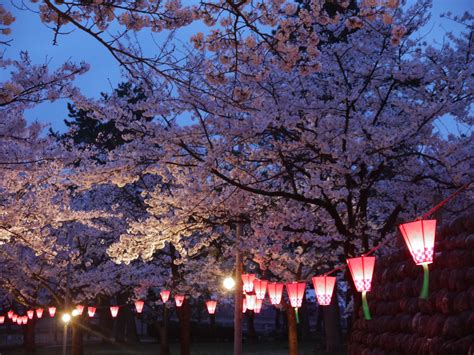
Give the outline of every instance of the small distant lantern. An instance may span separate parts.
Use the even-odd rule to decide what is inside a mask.
[[[256,297],[258,300],[262,300],[265,298],[267,287],[268,281],[255,279],[253,282],[253,284],[255,292]]]
[[[23,326],[24,325],[26,325],[28,321],[28,316],[22,316],[21,318]]]
[[[181,307],[182,306],[184,302],[185,296],[181,294],[177,294],[179,295],[175,295],[175,303],[177,307]]]
[[[324,276],[312,277],[315,292],[319,305],[324,306],[330,305],[332,296],[334,289],[336,281],[336,277]]]
[[[375,257],[364,256],[360,257],[346,259],[357,291],[362,293],[362,301],[364,316],[365,320],[370,320],[371,316],[366,297],[366,293],[371,290],[371,285],[373,274],[375,262]]]
[[[282,296],[283,288],[283,284],[281,283],[268,283],[267,287],[270,299],[272,305],[276,305],[280,304]]]
[[[36,311],[36,315],[38,319],[41,319],[43,314],[44,310],[43,308],[37,308]]]
[[[0,324],[4,324],[5,320],[5,316],[0,316]]]
[[[263,300],[261,299],[256,299],[254,309],[253,308],[254,313],[259,314],[262,308]]]
[[[209,300],[207,301],[206,302],[206,306],[209,314],[215,314],[216,307],[217,305],[217,301],[213,300]]]
[[[12,320],[14,323],[18,321],[16,320],[20,317],[16,314],[13,314],[12,316]]]
[[[48,310],[50,316],[52,319],[55,315],[56,311],[56,307],[52,306],[53,307],[49,307]]]
[[[289,300],[291,305],[295,310],[295,312],[297,323],[299,323],[299,321],[298,308],[301,307],[305,292],[306,287],[306,283],[304,282],[293,282],[291,283],[287,283],[286,286],[287,291]]]
[[[116,318],[118,314],[119,308],[119,306],[110,306],[110,311],[113,318]]]
[[[84,305],[77,305],[76,308],[77,312],[78,310],[77,314],[79,315],[82,315],[84,310]]]
[[[13,310],[9,310],[7,313],[8,318],[11,319],[13,317],[14,313],[14,311]]]
[[[253,274],[242,274],[243,290],[247,293],[252,292],[253,290],[253,282],[255,279],[255,275]]]
[[[246,297],[247,309],[250,310],[254,310],[256,302],[256,300],[257,300],[255,295],[251,295],[247,294]]]
[[[135,301],[135,306],[137,314],[138,313],[142,313],[144,305],[144,301],[140,300],[136,300],[138,301]]]
[[[96,307],[89,306],[88,309],[88,315],[90,318],[94,317],[96,311]]]
[[[35,311],[34,313],[34,310],[28,310],[27,313],[27,318],[31,320],[32,319],[33,319]]]
[[[19,324],[21,326],[23,322],[22,321],[22,317],[18,317],[14,322],[16,322],[18,326]]]
[[[423,286],[420,294],[420,298],[427,299],[429,295],[429,269],[428,265],[433,262],[436,225],[436,220],[418,220],[413,222],[402,224],[399,227],[401,233],[416,265],[422,265],[424,272]]]
[[[245,313],[247,310],[247,302],[246,298],[243,298],[242,303],[243,303],[242,306],[243,306],[242,309],[242,313]]]
[[[162,290],[160,293],[161,298],[163,303],[165,303],[169,300],[170,294],[171,292],[168,290]]]

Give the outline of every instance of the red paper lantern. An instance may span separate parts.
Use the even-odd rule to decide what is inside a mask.
[[[177,295],[175,295],[175,303],[177,307],[181,307],[182,306],[184,302],[185,296],[181,294]]]
[[[291,283],[287,283],[286,286],[287,291],[290,303],[293,308],[297,308],[301,307],[305,292],[306,284],[305,282],[293,282]]]
[[[82,315],[84,310],[84,305],[77,305],[76,308],[77,312],[78,310],[78,315]]]
[[[26,325],[28,321],[28,316],[22,316],[21,318],[23,326],[24,325]]]
[[[43,308],[37,308],[36,311],[36,315],[38,319],[41,319],[43,314],[44,310]]]
[[[323,306],[330,305],[332,296],[334,289],[336,281],[336,277],[324,276],[314,277],[312,279],[315,291],[319,305]]]
[[[247,308],[249,310],[254,310],[256,302],[256,300],[257,300],[255,295],[251,295],[247,294],[246,296]]]
[[[255,278],[255,275],[253,274],[242,274],[243,288],[244,291],[248,293],[252,292],[253,290],[253,282]]]
[[[255,305],[253,311],[255,312],[253,313],[259,314],[261,310],[263,302],[263,300],[261,299],[256,299]]]
[[[272,305],[276,305],[280,304],[282,296],[283,288],[283,284],[281,283],[268,283],[267,287],[270,299]]]
[[[27,313],[27,318],[31,320],[32,318],[33,320],[34,314],[34,310],[28,310]]]
[[[88,315],[90,318],[94,317],[96,311],[96,307],[89,306],[88,309]]]
[[[209,314],[215,314],[216,307],[217,305],[217,301],[213,300],[209,300],[207,301],[206,302],[206,306]]]
[[[262,300],[265,298],[267,287],[268,281],[255,279],[253,283],[254,288],[256,297],[258,300]]]
[[[5,316],[0,316],[0,324],[4,324],[5,320]]]
[[[135,306],[137,313],[142,313],[144,305],[144,301],[140,300],[136,300],[138,301],[135,301]]]
[[[434,248],[436,227],[436,220],[419,220],[412,222],[403,224],[399,226],[401,232],[408,247],[413,259],[417,265],[433,263]]]
[[[242,303],[243,301],[242,313],[245,313],[247,310],[247,303],[246,298],[243,298],[243,299]]]
[[[17,314],[13,314],[12,316],[12,320],[14,323],[17,322],[18,317],[19,318]]]
[[[116,318],[118,314],[119,308],[119,306],[110,306],[110,311],[113,318]]]
[[[8,318],[11,319],[14,314],[14,311],[13,310],[9,310],[7,313]]]
[[[165,303],[169,300],[170,294],[171,292],[168,290],[162,290],[160,293],[161,298],[163,302],[164,303]]]
[[[52,306],[53,307],[49,307],[48,310],[49,314],[51,318],[55,316],[56,311],[56,307]]]
[[[22,325],[22,317],[18,317],[14,322],[18,323],[16,324],[18,325]]]
[[[362,292],[364,291],[369,292],[371,289],[371,285],[374,268],[375,261],[375,257],[365,256],[353,258],[346,259],[355,285],[358,292]]]

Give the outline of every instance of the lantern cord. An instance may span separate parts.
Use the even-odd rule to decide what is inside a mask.
[[[363,312],[365,320],[370,320],[372,319],[371,316],[367,300],[366,295],[366,291],[363,291],[362,294],[362,302]]]
[[[420,298],[423,299],[428,299],[429,295],[429,264],[427,263],[423,263],[425,264],[422,264],[424,272],[423,283],[422,289],[420,294]]]
[[[472,182],[469,182],[464,185],[457,190],[452,194],[435,206],[427,212],[421,216],[416,219],[419,220],[425,219],[429,217],[436,212],[448,202],[452,199],[454,198],[463,191],[469,187]]]
[[[299,314],[298,309],[297,307],[293,308],[295,309],[296,323],[298,324],[300,323],[299,318]]]

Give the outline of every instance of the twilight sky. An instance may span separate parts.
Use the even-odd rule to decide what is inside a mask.
[[[86,96],[97,97],[99,93],[110,91],[120,80],[120,68],[107,50],[86,34],[76,30],[67,35],[60,37],[58,45],[54,46],[52,42],[53,32],[41,23],[38,15],[30,11],[16,9],[21,4],[21,0],[10,0],[4,5],[13,13],[16,18],[12,28],[13,43],[5,52],[6,57],[17,58],[20,52],[27,50],[34,63],[49,62],[54,68],[69,59],[75,62],[85,61],[91,65],[90,71],[76,80],[76,84]],[[450,11],[454,14],[461,14],[466,11],[474,12],[474,0],[433,0],[432,17],[429,23],[423,30],[427,41],[432,43],[441,42],[444,35],[447,31],[460,32],[460,26],[445,18],[441,18],[440,14]],[[54,103],[45,103],[27,112],[27,118],[31,121],[37,120],[51,125],[54,130],[65,131],[63,120],[67,117],[66,101],[62,100]],[[465,132],[468,128],[455,126],[448,120],[438,124],[439,131]],[[186,42],[191,34],[196,31],[205,31],[197,25],[180,33],[182,42]],[[7,73],[0,72],[0,79]],[[183,0],[184,4],[190,0]],[[408,0],[412,4],[415,0]]]

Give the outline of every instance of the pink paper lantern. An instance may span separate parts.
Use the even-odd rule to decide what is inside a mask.
[[[88,315],[90,318],[94,317],[96,311],[96,307],[89,306],[88,309]]]
[[[181,294],[177,294],[179,295],[175,295],[175,303],[177,307],[181,307],[182,306],[184,302],[185,296]]]
[[[0,316],[0,324],[4,324],[5,320],[5,316]]]
[[[267,286],[268,292],[270,299],[272,305],[276,305],[280,304],[282,296],[283,288],[283,284],[281,283],[268,283]]]
[[[168,290],[162,290],[160,293],[161,298],[163,303],[165,303],[169,300],[170,294],[171,292]]]
[[[27,313],[27,318],[31,320],[32,319],[33,319],[35,311],[34,313],[34,310],[28,310]]]
[[[316,295],[319,305],[323,306],[330,305],[336,281],[336,277],[324,276],[317,277],[313,277],[312,279]]]
[[[8,318],[11,319],[14,314],[14,311],[13,310],[9,310],[7,313]]]
[[[16,322],[18,326],[19,324],[21,326],[23,324],[22,319],[22,317],[18,317],[14,322]]]
[[[207,301],[206,302],[206,306],[209,314],[215,314],[216,307],[217,305],[217,301],[213,300],[209,300]]]
[[[55,315],[56,311],[56,307],[52,306],[48,308],[48,311],[51,318],[53,318]]]
[[[82,315],[84,310],[84,305],[76,305],[76,310],[78,311],[78,315]]]
[[[138,301],[135,301],[135,306],[137,314],[138,313],[142,313],[144,305],[144,301],[140,300],[136,300]]]
[[[13,314],[11,320],[12,318],[12,320],[14,323],[17,322],[17,321],[19,317],[17,314]]]
[[[38,319],[41,319],[43,314],[44,310],[43,308],[37,308],[36,311],[36,315]]]
[[[116,318],[118,314],[119,308],[119,306],[110,306],[110,311],[113,318]]]
[[[261,299],[256,299],[255,305],[253,311],[255,312],[253,313],[259,314],[262,308],[263,302],[263,300]]]
[[[250,310],[254,310],[256,303],[257,298],[256,297],[255,295],[251,295],[247,294],[246,297],[247,309]]]
[[[23,325],[26,325],[28,321],[28,316],[22,316],[21,319]]]
[[[242,274],[243,290],[247,293],[249,293],[253,291],[253,282],[255,278],[255,275],[253,274]]]
[[[375,257],[365,256],[353,258],[346,259],[355,285],[358,292],[369,292],[371,289],[371,285],[373,274],[375,261]]]
[[[420,220],[403,224],[402,223],[399,227],[401,233],[404,238],[405,242],[408,247],[414,261],[418,265],[425,264],[429,264],[433,262],[436,225],[436,220]]]
[[[294,282],[290,283],[286,283],[286,287],[290,303],[293,308],[297,308],[301,307],[305,292],[306,287],[306,283],[304,282]]]
[[[267,287],[268,281],[255,279],[253,282],[253,284],[255,292],[256,297],[258,300],[262,300],[265,298]]]

